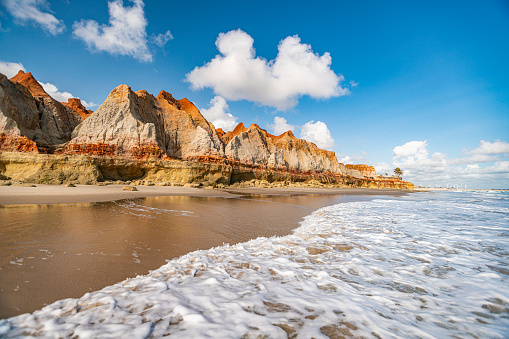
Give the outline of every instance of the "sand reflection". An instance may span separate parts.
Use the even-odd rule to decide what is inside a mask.
[[[262,236],[285,235],[297,226],[302,217],[320,207],[348,200],[367,200],[367,196],[290,196],[238,198],[178,197],[154,197],[112,202],[78,204],[32,205],[0,208],[0,318],[33,311],[59,299],[80,296],[87,292],[99,289],[160,267],[168,260],[199,249],[206,249],[227,243],[234,244]]]

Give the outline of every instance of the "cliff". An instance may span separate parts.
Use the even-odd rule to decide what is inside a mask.
[[[196,106],[186,98],[177,100],[169,92],[161,91],[156,97],[144,90],[134,92],[128,85],[118,85],[94,113],[86,109],[77,98],[62,104],[50,97],[30,73],[20,72],[10,80],[0,74],[0,174],[8,178],[43,183],[93,183],[105,180],[135,180],[140,179],[170,182],[175,184],[196,183],[207,185],[228,185],[246,182],[254,184],[261,182],[272,185],[278,182],[338,186],[412,188],[411,184],[393,178],[389,179],[377,176],[373,167],[365,165],[344,165],[338,162],[334,152],[319,149],[314,143],[297,138],[290,130],[276,137],[254,123],[247,128],[241,123],[232,131],[217,129],[205,119]],[[23,152],[50,153],[45,155],[19,155]]]
[[[222,138],[226,144],[225,149],[225,155],[230,158],[244,164],[251,164],[265,167],[276,170],[293,170],[302,172],[317,171],[327,171],[341,174],[345,173],[343,164],[339,164],[335,156],[334,152],[326,151],[318,148],[315,144],[302,139],[297,139],[290,130],[279,136],[274,136],[270,134],[265,130],[253,123],[247,130],[241,122],[232,132],[225,133]]]
[[[29,72],[24,74],[21,70],[11,81],[0,73],[0,137],[3,141],[1,150],[12,150],[37,152],[38,150],[53,149],[70,140],[72,131],[81,121],[77,112],[71,108],[65,106],[48,95]]]
[[[355,177],[360,177],[373,178],[377,176],[375,169],[373,166],[371,166],[363,164],[355,164],[357,165],[350,164],[346,164],[345,166],[347,171],[345,172],[348,174]]]

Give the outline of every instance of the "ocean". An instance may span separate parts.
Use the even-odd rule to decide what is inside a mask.
[[[501,191],[448,191],[415,193],[401,197],[377,197],[370,201],[346,202],[322,208],[309,214],[290,236],[260,237],[247,242],[196,251],[174,259],[158,269],[77,298],[60,300],[33,313],[0,320],[0,337],[35,336],[64,337],[117,337],[140,338],[169,336],[179,338],[328,338],[354,337],[375,338],[509,338],[509,193]]]

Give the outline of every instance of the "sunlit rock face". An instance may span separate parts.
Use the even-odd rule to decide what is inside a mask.
[[[225,133],[221,130],[223,140],[226,144],[225,151],[226,156],[242,163],[267,166],[274,169],[295,170],[304,172],[313,171],[328,171],[336,173],[342,173],[342,165],[339,164],[335,156],[334,152],[326,151],[318,148],[315,144],[302,139],[297,139],[291,131],[288,131],[279,136],[275,136],[268,133],[257,125],[253,124],[247,129],[241,122],[233,131]]]
[[[366,165],[345,165],[338,163],[335,153],[318,148],[314,143],[296,137],[290,130],[278,136],[272,135],[254,123],[247,128],[241,123],[232,131],[216,130],[212,123],[208,122],[193,103],[185,98],[177,100],[169,92],[161,91],[156,97],[144,90],[134,92],[128,85],[118,85],[96,111],[87,110],[78,98],[70,98],[67,103],[61,103],[51,97],[30,73],[20,72],[10,80],[0,73],[0,152],[4,152],[0,166],[0,175],[42,183],[92,183],[104,180],[129,180],[143,178],[158,181],[181,183],[230,184],[242,182],[265,185],[276,182],[293,183],[308,185],[335,185],[340,187],[413,188],[412,184],[397,179],[377,176],[373,167]],[[20,153],[50,153],[24,157]],[[75,168],[82,168],[79,174]]]
[[[377,176],[375,169],[373,166],[371,166],[363,164],[351,165],[353,164],[348,164],[344,166],[347,168],[346,174],[356,177],[362,177],[373,178]]]
[[[85,108],[81,102],[81,100],[77,98],[70,98],[67,103],[62,103],[63,105],[71,108],[75,110],[79,115],[82,121],[89,117],[93,112],[92,110],[89,110]]]
[[[17,75],[10,80],[0,73],[0,137],[1,141],[0,150],[31,151],[36,152],[40,148],[50,148],[64,143],[70,140],[72,131],[81,121],[78,113],[73,109],[65,106],[48,95],[31,74],[20,71]]]
[[[129,86],[121,85],[113,90],[102,105],[74,131],[71,141],[66,149],[66,153],[127,154],[138,156],[165,155],[176,158],[186,158],[196,156],[220,156],[224,154],[223,144],[212,125],[207,122],[193,104],[186,99],[179,101],[175,100],[169,93],[163,91],[156,97],[143,90],[133,92]]]

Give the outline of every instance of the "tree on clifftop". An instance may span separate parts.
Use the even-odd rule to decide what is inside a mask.
[[[401,179],[402,176],[404,172],[398,167],[393,170],[395,171],[393,171],[396,176]]]

